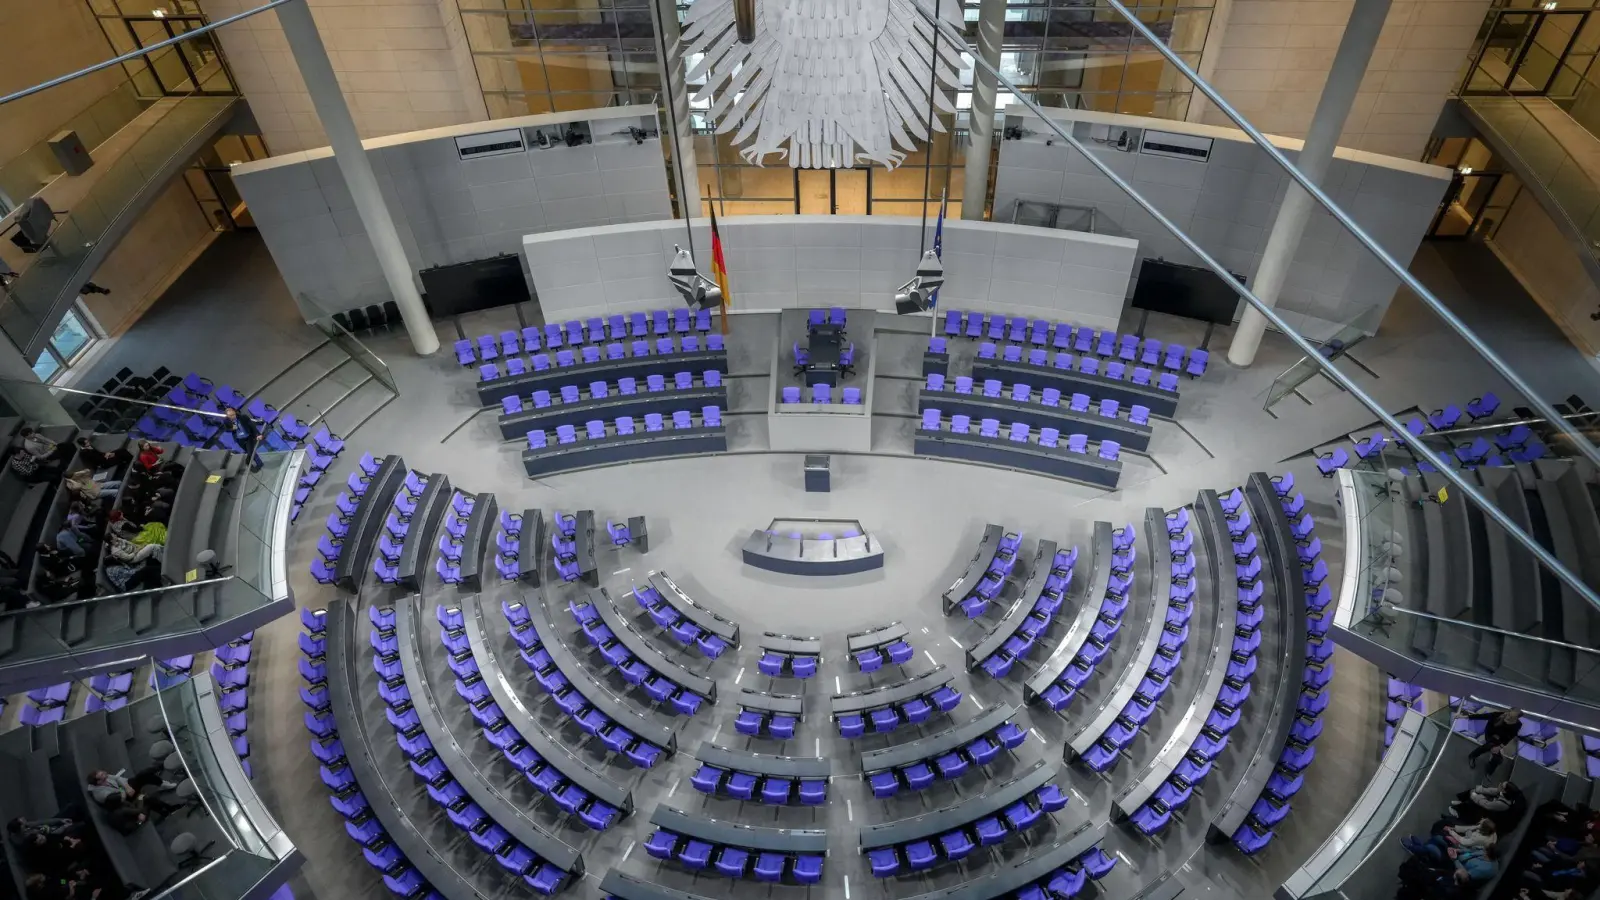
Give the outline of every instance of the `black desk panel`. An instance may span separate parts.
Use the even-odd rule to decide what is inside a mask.
[[[1192,635],[1188,649],[1190,665],[1204,665],[1204,677],[1193,700],[1159,754],[1115,798],[1112,818],[1119,820],[1129,816],[1151,798],[1191,749],[1219,695],[1230,659],[1233,635],[1237,626],[1235,560],[1224,512],[1214,490],[1199,491],[1195,504],[1194,526],[1206,552],[1204,559],[1197,559],[1196,576],[1205,571],[1191,602],[1210,604],[1218,611],[1207,657],[1201,658],[1201,635]]]
[[[667,656],[633,627],[620,613],[609,594],[603,587],[588,590],[586,599],[597,611],[601,619],[630,653],[655,672],[684,688],[714,703],[716,699],[716,681],[697,674]]]
[[[990,733],[1014,717],[1019,709],[1011,704],[1001,704],[989,708],[980,715],[958,726],[914,741],[860,754],[863,772],[870,773],[906,766],[950,752],[968,744],[979,737]]]
[[[480,590],[485,557],[494,542],[490,536],[497,527],[499,509],[495,494],[486,492],[476,495],[462,542],[461,562],[459,568],[463,581],[458,587],[459,592]]]
[[[603,801],[619,809],[625,815],[633,810],[633,802],[630,790],[591,768],[565,744],[551,737],[540,725],[517,691],[513,689],[500,660],[495,643],[486,637],[489,633],[483,618],[485,614],[478,593],[467,593],[460,600],[470,650],[491,696],[522,739],[566,778]],[[612,718],[624,727],[631,727],[631,722]]]
[[[650,823],[682,835],[720,845],[753,850],[794,854],[827,854],[827,832],[816,829],[788,829],[752,826],[720,820],[701,813],[691,814],[666,805],[658,805],[651,816]]]
[[[421,589],[421,580],[428,574],[427,563],[435,553],[435,535],[444,516],[449,511],[453,494],[448,477],[435,472],[427,478],[410,521],[409,528],[403,541],[397,567],[399,571],[399,583],[408,590],[417,591]]]
[[[712,898],[644,881],[623,872],[619,869],[610,869],[599,884],[600,894],[620,900],[712,900]]]
[[[965,883],[911,897],[905,900],[1005,900],[1022,888],[1048,877],[1058,869],[1072,862],[1099,844],[1104,838],[1108,826],[1085,821],[1077,830],[1046,847],[1030,848],[1025,859],[1016,865]],[[625,900],[691,900],[686,898],[663,895],[629,894]]]
[[[419,721],[435,752],[470,798],[514,838],[551,864],[577,877],[582,874],[583,862],[577,850],[540,827],[512,800],[501,793],[474,763],[443,720],[423,667],[421,641],[425,639],[426,626],[419,628],[417,624],[430,622],[433,617],[419,612],[421,596],[414,594],[395,605],[395,627],[403,676]]]
[[[392,507],[394,496],[404,480],[408,470],[403,459],[396,454],[383,458],[378,472],[372,477],[358,502],[356,511],[347,523],[348,531],[335,567],[337,583],[340,588],[352,592],[357,590],[369,567],[379,534]]]
[[[929,351],[924,351],[922,362],[922,374],[924,378],[929,374],[935,374],[948,375],[949,369],[949,353],[936,353]]]
[[[521,529],[518,535],[518,556],[519,578],[538,588],[542,582],[542,574],[540,565],[546,545],[547,532],[541,509],[537,508],[523,509],[521,520]]]
[[[325,618],[326,673],[330,706],[347,762],[375,818],[412,867],[437,891],[446,898],[471,898],[477,895],[476,888],[436,852],[411,819],[400,810],[372,755],[370,739],[363,726],[356,691],[357,676],[353,670],[356,665],[367,665],[365,631],[358,626],[352,600],[336,596],[328,605]],[[392,735],[386,733],[383,738],[393,740]]]
[[[847,651],[853,654],[858,652],[883,646],[905,638],[909,635],[909,630],[898,621],[883,626],[847,635]]]
[[[739,645],[739,625],[696,603],[681,590],[665,571],[659,570],[650,573],[647,580],[677,612],[704,630],[722,638],[735,648]]]
[[[1124,405],[1138,404],[1148,407],[1154,415],[1170,417],[1175,415],[1179,396],[1177,392],[1162,390],[1153,383],[1148,386],[1134,385],[1130,380],[1112,379],[1100,374],[1090,374],[1021,362],[1008,362],[997,360],[976,360],[971,371],[975,382],[995,378],[1007,383],[1022,381],[1037,389],[1053,386],[1065,393],[1085,393],[1095,399],[1115,399]]]
[[[727,371],[727,351],[702,350],[608,360],[528,372],[516,376],[506,375],[476,384],[481,406],[497,406],[505,396],[520,395],[528,396],[540,389],[558,393],[561,386],[569,384],[584,386],[595,381],[614,383],[624,377],[633,377],[642,383],[649,375],[656,374],[671,377],[681,370],[698,374],[709,369]]]
[[[217,499],[226,472],[227,454],[221,450],[196,451],[186,466],[174,493],[168,518],[170,522],[161,569],[164,579],[174,583],[185,582],[186,571],[195,563],[195,554],[208,545]],[[45,490],[41,497],[60,498],[61,488]],[[16,557],[19,561],[31,557],[33,548],[29,547]],[[208,507],[210,512],[201,522],[201,512]],[[41,536],[53,544],[53,534]],[[33,521],[42,528],[36,515]],[[64,516],[65,503],[59,508]],[[71,461],[77,462],[76,450]],[[52,479],[51,484],[59,484],[58,480]]]
[[[1171,604],[1170,539],[1164,510],[1152,507],[1147,509],[1144,528],[1146,547],[1141,549],[1138,564],[1147,568],[1152,594],[1151,603],[1145,606],[1144,619],[1140,624],[1124,619],[1124,632],[1138,631],[1139,640],[1133,660],[1117,674],[1118,681],[1102,702],[1095,716],[1073,734],[1064,753],[1069,762],[1087,752],[1105,733],[1133,698],[1158,649],[1167,611]]]
[[[914,440],[914,454],[920,456],[930,456],[978,462],[1013,469],[1037,472],[1109,489],[1116,489],[1122,466],[1120,460],[1106,460],[1093,453],[1075,453],[1068,450],[1064,442],[1056,448],[1045,447],[1036,443],[1013,441],[1004,436],[983,437],[975,433],[957,434],[949,431],[929,432],[918,427]]]
[[[744,563],[760,569],[788,574],[815,576],[851,574],[883,568],[884,562],[883,546],[870,535],[827,540],[799,539],[754,529],[741,548]]]
[[[1030,795],[1057,777],[1060,763],[1048,760],[1039,760],[1011,781],[989,788],[982,793],[970,796],[948,806],[907,818],[864,827],[860,831],[860,847],[863,852],[884,847],[893,847],[920,840],[934,839],[947,832],[999,812]]]
[[[1270,778],[1295,721],[1301,686],[1293,677],[1304,672],[1308,611],[1304,599],[1304,582],[1295,539],[1269,476],[1255,471],[1246,480],[1245,492],[1257,528],[1261,531],[1277,590],[1278,608],[1267,610],[1267,621],[1276,620],[1286,659],[1274,687],[1266,729],[1243,775],[1223,803],[1212,823],[1213,833],[1222,833],[1227,841],[1248,816],[1249,811]]]
[[[761,638],[758,645],[761,649],[791,655],[801,655],[820,656],[822,647],[820,638],[783,635],[767,632]]]
[[[599,440],[580,439],[572,444],[555,444],[539,450],[525,450],[521,457],[528,475],[535,478],[564,471],[621,462],[727,452],[727,439],[724,427],[710,428],[699,426],[689,429],[670,429],[658,432],[637,432],[631,435],[611,435]]]
[[[830,711],[836,716],[865,712],[894,704],[901,704],[912,699],[930,694],[936,689],[953,681],[954,676],[945,665],[941,664],[931,670],[900,683],[856,692],[832,695],[830,699]]]
[[[643,416],[652,413],[662,414],[668,420],[675,411],[684,410],[698,411],[706,405],[727,409],[727,389],[724,385],[715,387],[697,387],[686,390],[641,391],[630,395],[611,394],[601,399],[586,399],[574,404],[563,404],[553,401],[551,406],[542,408],[525,407],[522,412],[499,416],[499,425],[503,438],[510,440],[522,439],[529,430],[539,429],[553,431],[561,425],[570,425],[582,430],[588,421],[599,419],[609,424],[619,417],[635,416],[637,428],[643,429]]]
[[[1013,636],[1033,610],[1034,605],[1042,595],[1059,545],[1054,542],[1041,538],[1030,570],[1030,574],[1022,589],[1020,597],[987,634],[965,652],[966,666],[969,671],[975,670],[988,656],[1001,649],[1002,645]]]
[[[1069,397],[1063,396],[1061,406],[1047,406],[1037,401],[1016,401],[1007,396],[996,398],[985,397],[980,393],[959,393],[952,390],[930,391],[924,387],[918,395],[918,409],[938,408],[946,418],[955,414],[968,415],[975,424],[985,418],[993,418],[1005,423],[1019,422],[1029,425],[1033,432],[1045,427],[1057,428],[1063,436],[1079,432],[1096,441],[1108,439],[1118,442],[1125,450],[1148,451],[1153,429],[1148,425],[1137,425],[1125,418],[1107,418],[1094,411],[1074,412],[1068,407]]]
[[[1005,532],[1001,525],[990,523],[985,525],[984,532],[976,549],[965,570],[942,595],[944,615],[949,616],[953,610],[979,582],[986,572],[996,553],[999,543]]]
[[[1091,568],[1087,578],[1080,578],[1075,574],[1074,581],[1081,589],[1077,596],[1078,607],[1075,620],[1062,640],[1024,685],[1024,703],[1032,703],[1053,683],[1058,679],[1081,650],[1104,599],[1110,577],[1110,561],[1113,553],[1112,538],[1112,525],[1098,520],[1094,525],[1091,547]]]
[[[646,716],[618,697],[596,679],[592,672],[577,659],[552,624],[539,597],[527,598],[525,604],[536,632],[541,636],[543,645],[558,669],[574,688],[591,704],[612,720],[621,724],[642,738],[670,753],[675,752],[676,742],[673,727]],[[528,681],[534,680],[530,671]],[[537,691],[543,691],[543,687],[535,687]]]
[[[720,768],[753,774],[806,779],[827,779],[831,773],[831,760],[821,757],[793,757],[756,753],[748,751],[725,748],[706,741],[701,744],[695,755],[697,760]]]
[[[798,719],[803,718],[804,695],[783,695],[760,692],[746,688],[741,690],[738,703],[741,708],[794,716]]]
[[[593,509],[580,509],[575,514],[574,538],[575,558],[581,579],[592,586],[598,587],[595,535],[595,515]]]

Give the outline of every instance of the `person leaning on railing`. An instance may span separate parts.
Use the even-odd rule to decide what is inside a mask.
[[[1471,752],[1468,757],[1469,767],[1475,768],[1478,757],[1487,754],[1492,754],[1486,769],[1485,775],[1492,775],[1504,757],[1505,747],[1518,737],[1522,713],[1520,709],[1512,708],[1503,711],[1471,714],[1460,717],[1469,721],[1481,721],[1485,723],[1485,730],[1482,744]]]

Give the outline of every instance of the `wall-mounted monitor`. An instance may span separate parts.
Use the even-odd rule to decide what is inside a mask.
[[[1164,260],[1146,258],[1142,264],[1131,303],[1134,308],[1164,313],[1217,324],[1232,324],[1240,298],[1236,291],[1209,269],[1173,263]],[[1246,284],[1245,275],[1231,273],[1240,284]]]
[[[504,254],[495,257],[435,267],[418,272],[423,284],[425,304],[433,316],[443,317],[527,301],[530,297],[519,257],[514,254]]]

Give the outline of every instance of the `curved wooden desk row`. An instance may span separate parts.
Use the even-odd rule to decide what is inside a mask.
[[[1102,458],[1096,454],[1072,452],[1065,443],[1050,448],[1033,440],[1023,441],[1013,440],[1003,434],[993,437],[985,437],[975,432],[957,433],[945,429],[943,420],[938,431],[932,431],[919,426],[914,434],[914,454],[920,456],[930,456],[976,462],[1012,469],[1036,472],[1109,489],[1117,487],[1122,467],[1120,460]]]
[[[901,623],[897,621],[882,626],[846,635],[847,652],[853,655],[871,649],[878,649],[908,637],[909,629]]]
[[[401,551],[397,564],[399,583],[408,590],[420,591],[422,578],[428,574],[427,564],[437,552],[435,545],[435,536],[445,515],[450,512],[454,491],[447,477],[437,472],[428,476],[411,515],[408,531],[402,540]]]
[[[1042,597],[1058,547],[1055,542],[1041,539],[1020,597],[985,636],[965,651],[965,658],[968,671],[976,670],[992,653],[1000,651],[1005,642],[1014,636],[1033,611],[1036,603]]]
[[[642,420],[645,415],[655,412],[669,419],[674,411],[685,409],[699,410],[707,405],[727,409],[727,387],[720,385],[715,387],[697,387],[684,390],[641,391],[633,394],[613,394],[597,399],[583,399],[576,403],[554,403],[547,407],[525,407],[521,412],[499,415],[499,427],[505,440],[517,440],[533,429],[554,430],[563,424],[581,428],[589,421],[597,419],[608,422],[628,415]]]
[[[397,455],[383,457],[378,472],[371,477],[357,503],[356,512],[348,519],[346,537],[335,566],[336,581],[339,587],[348,592],[355,592],[370,568],[371,560],[379,535],[392,508],[394,496],[405,479],[408,469],[403,459]]]
[[[570,444],[553,444],[537,450],[523,450],[522,460],[528,475],[535,478],[563,471],[633,461],[725,452],[727,448],[727,434],[724,426],[707,427],[702,424],[688,429],[675,429],[656,432],[637,432],[625,435],[611,434],[597,440],[582,438]]]
[[[978,716],[950,729],[923,738],[873,751],[864,751],[860,755],[863,772],[868,774],[907,766],[948,753],[965,746],[982,736],[989,734],[1016,716],[1019,708],[1011,704],[1000,704],[991,707]]]
[[[804,538],[799,539],[762,530],[754,530],[744,543],[741,552],[745,564],[766,570],[788,574],[817,576],[850,574],[882,568],[884,563],[883,547],[869,534],[824,540]]]
[[[861,827],[859,845],[863,853],[875,849],[900,846],[911,842],[936,838],[945,833],[996,814],[1031,795],[1058,776],[1060,763],[1048,760],[1039,760],[1010,781],[997,785],[988,785],[982,793],[966,797],[950,805],[907,818]]]
[[[756,753],[749,751],[726,748],[705,740],[694,754],[697,760],[719,768],[758,775],[767,775],[797,779],[826,779],[831,776],[832,766],[831,759],[824,757],[795,757]]]
[[[634,628],[631,622],[623,617],[606,588],[590,588],[587,593],[587,601],[598,613],[600,618],[626,650],[652,670],[682,688],[715,703],[717,685],[715,680],[693,672],[677,661],[668,657]]]
[[[1156,384],[1136,385],[1131,381],[1047,365],[1035,365],[1025,361],[980,360],[974,362],[971,373],[975,381],[998,379],[1005,383],[1024,382],[1037,389],[1053,387],[1065,393],[1085,393],[1096,399],[1114,399],[1124,405],[1143,405],[1150,409],[1153,415],[1169,417],[1175,416],[1179,397],[1178,392],[1161,390]],[[1127,372],[1131,379],[1132,366]]]
[[[955,676],[942,663],[933,669],[902,682],[861,691],[831,695],[830,700],[830,711],[834,717],[862,713],[872,710],[901,705],[911,700],[929,695],[939,688],[949,685]]]
[[[529,395],[538,390],[558,391],[565,384],[586,385],[595,381],[615,382],[626,376],[644,382],[652,373],[671,377],[678,371],[701,372],[708,369],[727,371],[727,350],[702,350],[637,356],[528,371],[517,375],[503,374],[495,378],[479,381],[476,387],[481,406],[496,406],[506,396]]]
[[[1072,410],[1068,405],[1050,405],[1034,400],[1016,400],[1009,396],[988,397],[980,393],[959,393],[948,386],[943,390],[921,389],[918,399],[918,412],[930,408],[937,408],[947,415],[967,415],[974,423],[988,418],[1006,422],[1021,422],[1036,430],[1047,427],[1055,428],[1062,434],[1080,433],[1095,441],[1116,440],[1125,450],[1148,451],[1153,429],[1149,424],[1137,424],[1126,418],[1101,416],[1092,409],[1080,412]],[[1063,404],[1068,403],[1068,397],[1062,397]]]
[[[1083,588],[1077,599],[1079,605],[1073,622],[1057,647],[1024,684],[1024,702],[1030,704],[1036,702],[1047,688],[1059,678],[1078,655],[1087,639],[1109,585],[1113,550],[1112,526],[1108,522],[1096,521],[1093,526],[1091,565],[1088,577],[1075,580]]]
[[[490,535],[498,520],[498,502],[494,493],[486,492],[475,495],[465,532],[461,540],[461,562],[457,565],[463,579],[457,590],[463,593],[478,590],[481,586],[484,559],[492,542]]]
[[[649,572],[647,579],[650,586],[675,610],[703,630],[719,636],[736,648],[739,644],[739,625],[698,604],[681,589],[663,569]]]

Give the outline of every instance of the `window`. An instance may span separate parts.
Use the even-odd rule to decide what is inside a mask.
[[[97,339],[85,318],[76,307],[68,310],[55,330],[48,343],[33,366],[34,373],[44,382],[48,383],[68,369]]]

